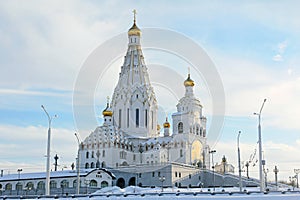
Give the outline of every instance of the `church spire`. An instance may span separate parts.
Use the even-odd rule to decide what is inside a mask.
[[[157,135],[156,127],[157,123],[157,111],[158,107],[153,87],[151,85],[147,68],[142,51],[142,48],[140,42],[141,31],[136,24],[136,12],[134,9],[133,23],[132,27],[128,31],[128,47],[120,73],[118,83],[114,91],[112,100],[113,118],[114,123],[123,131],[136,136],[149,137]]]

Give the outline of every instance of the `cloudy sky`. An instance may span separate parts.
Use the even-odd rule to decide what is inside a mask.
[[[73,91],[78,77],[85,62],[94,51],[104,43],[119,35],[125,34],[132,24],[132,10],[136,8],[138,25],[141,29],[156,28],[170,31],[184,36],[201,47],[213,62],[224,88],[225,100],[225,118],[222,129],[219,134],[219,139],[212,147],[216,149],[215,162],[219,162],[225,154],[231,164],[237,166],[236,146],[237,132],[241,131],[241,152],[243,161],[248,161],[257,148],[257,117],[252,114],[259,111],[264,98],[267,98],[262,117],[263,150],[269,172],[267,177],[274,179],[273,170],[276,164],[280,170],[279,174],[280,180],[287,180],[293,173],[293,168],[300,168],[300,138],[299,134],[300,98],[300,26],[299,1],[293,1],[174,1],[170,3],[166,1],[66,1],[8,1],[0,0],[0,7],[0,119],[0,168],[6,173],[15,173],[19,167],[25,172],[45,169],[47,118],[41,107],[42,103],[51,115],[59,115],[53,121],[51,156],[59,155],[60,168],[69,167],[76,159],[77,143],[74,134],[78,130],[73,111]],[[152,81],[164,76],[154,66],[165,66],[180,77],[178,82],[179,96],[184,94],[182,82],[186,76],[189,61],[162,51],[145,49],[144,54]],[[95,119],[101,124],[101,112],[106,103],[106,96],[111,96],[117,80],[124,53],[107,66],[98,66],[105,68],[105,73],[95,81],[97,85],[94,96]],[[197,66],[191,66],[191,74],[196,83],[195,92],[204,106],[204,113],[210,121],[214,115],[210,86],[201,71],[196,72]],[[174,95],[165,82],[163,86],[154,81],[153,83],[162,115],[175,113],[178,96]],[[83,140],[96,126],[86,126],[85,131],[79,130]],[[258,166],[250,166],[250,175],[257,176]],[[194,54],[192,49],[185,54]],[[145,39],[151,37],[145,33]],[[175,43],[181,49],[181,44]],[[163,40],[169,39],[164,35]],[[159,122],[163,123],[163,116]]]

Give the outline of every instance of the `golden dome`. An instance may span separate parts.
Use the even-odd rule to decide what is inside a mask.
[[[190,78],[190,74],[188,74],[188,78],[184,81],[184,86],[187,86],[185,87],[190,86],[194,86],[194,81]]]
[[[161,128],[159,124],[157,124],[157,130],[158,132]]]
[[[141,31],[137,26],[135,22],[134,22],[133,26],[128,30],[128,35],[130,36],[134,35],[141,36]]]
[[[107,103],[107,107],[104,109],[102,113],[104,117],[106,116],[110,116],[110,118],[113,114],[113,113],[110,107],[109,108],[109,103]]]
[[[136,10],[133,10],[134,16],[134,23],[132,27],[128,30],[128,35],[130,36],[134,35],[141,36],[141,30],[137,27],[136,22],[136,12],[137,14]]]
[[[168,118],[166,118],[166,122],[163,124],[164,128],[170,128],[170,123],[168,122]]]

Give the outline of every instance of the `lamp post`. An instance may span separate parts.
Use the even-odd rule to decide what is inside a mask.
[[[276,165],[273,171],[275,173],[275,177],[276,191],[278,188],[278,182],[277,175],[279,171],[279,169],[277,167]]]
[[[238,155],[238,161],[239,175],[239,187],[241,193],[242,191],[242,185],[241,172],[241,168],[240,153],[239,139],[240,137],[241,132],[240,130],[237,137],[237,141]]]
[[[46,189],[45,193],[46,195],[50,195],[50,148],[51,132],[51,125],[52,119],[57,117],[57,115],[55,115],[51,117],[50,116],[43,105],[41,105],[42,108],[47,116],[48,120],[48,124],[49,126],[48,131],[47,148],[47,153],[46,158],[47,156],[46,169],[46,185],[45,183],[46,188],[44,189]]]
[[[247,179],[249,179],[249,162],[247,161],[245,165],[246,167],[246,171]]]
[[[76,139],[77,139],[78,147],[77,162],[77,178],[76,189],[76,193],[79,194],[80,194],[80,140],[77,133],[75,133]]]
[[[213,154],[216,153],[216,150],[212,150],[208,152],[211,154],[212,154],[212,162],[213,176],[213,189],[215,192],[215,173],[214,169],[215,169],[214,165]]]
[[[297,175],[295,176],[297,179],[297,188],[299,188],[298,174],[300,173],[300,169],[294,169],[294,173]]]
[[[265,189],[265,185],[263,176],[262,161],[262,147],[261,130],[261,116],[262,110],[266,101],[266,99],[264,99],[264,100],[259,113],[254,113],[254,115],[258,115],[259,124],[258,125],[258,135],[259,151],[259,170],[260,186],[260,190],[262,193]]]
[[[19,186],[20,180],[20,174],[22,171],[22,170],[20,167],[18,170],[17,168],[18,176],[18,184],[17,191],[17,195],[19,195],[19,191],[20,185]]]
[[[165,176],[161,176],[163,177],[159,177],[159,179],[161,182],[162,183],[161,190],[163,193],[163,183],[165,180]]]

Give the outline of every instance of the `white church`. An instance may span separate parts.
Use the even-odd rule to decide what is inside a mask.
[[[232,187],[238,185],[238,177],[226,173],[217,173],[211,171],[210,160],[210,148],[207,143],[206,117],[203,115],[200,100],[195,97],[194,92],[195,84],[189,72],[186,79],[180,87],[185,87],[185,93],[176,106],[178,111],[173,113],[171,120],[167,118],[164,122],[158,122],[158,106],[154,90],[151,84],[141,47],[141,31],[136,24],[136,19],[134,14],[134,22],[128,33],[128,48],[119,75],[119,79],[110,102],[108,98],[107,106],[103,111],[103,124],[95,129],[79,146],[76,169],[60,171],[52,171],[50,175],[50,194],[75,194],[78,189],[80,194],[91,193],[104,187],[113,186],[118,186],[122,188],[133,185],[148,187],[160,186],[171,187],[203,187],[228,186]],[[4,175],[2,170],[0,177],[0,195],[45,195],[45,172],[14,174]],[[244,180],[244,185],[259,185],[252,181]],[[163,133],[159,132],[161,129],[159,123],[163,124]],[[79,180],[79,187],[76,185]]]
[[[119,74],[119,79],[110,102],[107,102],[107,106],[102,112],[104,119],[103,125],[97,127],[80,145],[80,169],[99,168],[103,167],[115,169],[118,168],[136,168],[139,166],[150,166],[165,165],[170,163],[174,163],[195,166],[202,169],[209,168],[209,147],[206,142],[206,118],[201,111],[203,107],[199,99],[194,96],[194,90],[195,84],[188,73],[186,81],[177,87],[185,87],[185,93],[176,106],[178,111],[173,113],[171,120],[166,118],[165,122],[157,122],[158,106],[154,90],[151,83],[142,51],[141,40],[141,31],[136,24],[136,19],[134,15],[134,21],[132,26],[128,32],[128,47],[121,70]],[[159,123],[163,124],[163,133],[160,133],[160,127]],[[170,130],[170,123],[172,123],[172,130]]]

